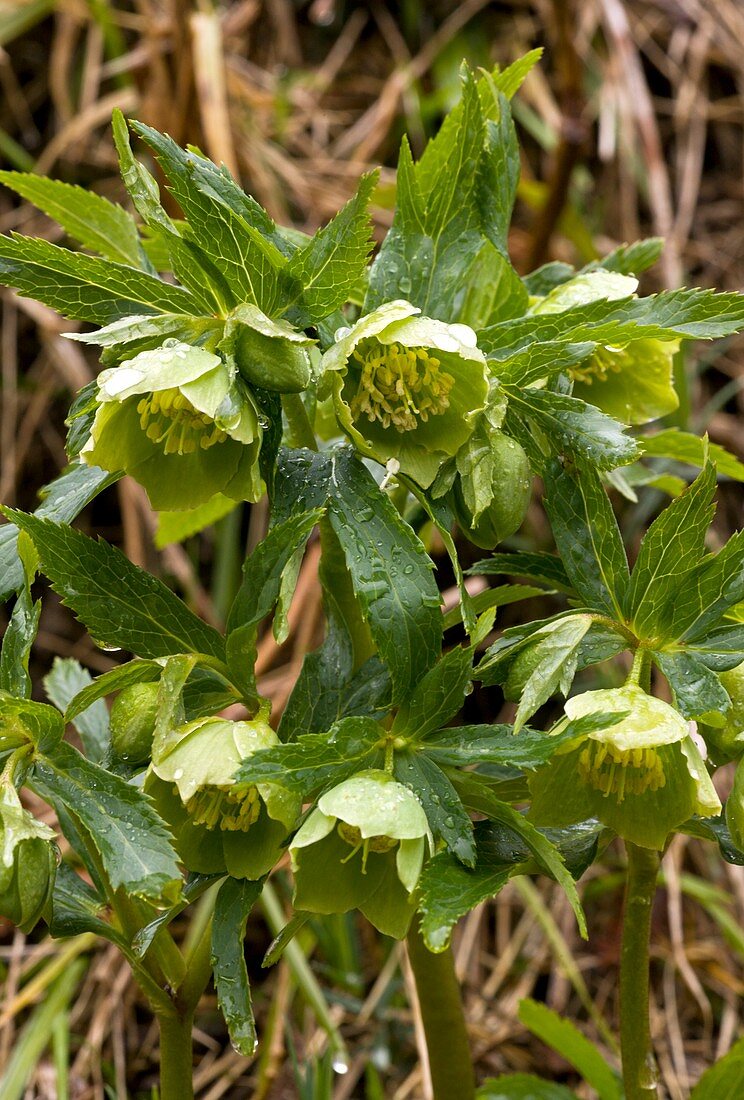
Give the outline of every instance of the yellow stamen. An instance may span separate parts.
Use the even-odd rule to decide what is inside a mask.
[[[392,426],[400,432],[412,430],[420,423],[446,411],[450,404],[449,395],[455,381],[453,376],[441,369],[440,361],[424,348],[405,348],[396,344],[384,345],[372,340],[362,342],[354,352],[354,357],[361,366],[357,393],[352,399],[350,408],[354,419],[365,415],[370,422],[378,421],[386,428]]]
[[[186,807],[194,824],[201,824],[211,829],[219,828],[224,831],[238,831],[247,832],[258,818],[260,811],[260,802],[257,788],[253,786],[237,790],[232,786],[208,786],[200,790],[186,803]]]
[[[610,373],[621,373],[622,365],[617,349],[599,346],[591,358],[584,363],[571,368],[568,373],[574,381],[591,385],[594,381],[605,382]]]
[[[151,441],[162,446],[165,454],[192,454],[199,448],[206,449],[227,439],[227,433],[219,428],[211,418],[195,409],[186,397],[176,389],[153,392],[141,398],[137,405],[141,427]]]
[[[578,765],[581,779],[606,796],[613,794],[618,802],[622,802],[627,794],[641,795],[648,791],[655,791],[664,787],[666,783],[662,759],[656,749],[651,747],[637,747],[622,751],[611,745],[590,739],[580,753]]]

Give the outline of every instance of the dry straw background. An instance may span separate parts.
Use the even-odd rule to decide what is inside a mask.
[[[662,262],[646,279],[647,291],[684,284],[744,289],[744,4],[739,0],[443,0],[355,3],[338,0],[201,0],[0,0],[0,158],[5,166],[44,172],[122,199],[108,123],[115,106],[222,160],[276,218],[310,231],[333,214],[368,167],[384,165],[373,214],[381,231],[392,219],[395,150],[405,129],[417,151],[457,93],[457,65],[506,63],[537,44],[547,47],[544,62],[526,83],[515,112],[524,142],[523,178],[511,244],[515,263],[523,272],[550,257],[581,263],[621,242],[652,233],[668,239]],[[292,1067],[288,1043],[304,1067],[322,1056],[328,1039],[284,962],[267,974],[251,963],[264,1041],[253,1063],[232,1052],[210,996],[204,999],[195,1038],[199,1100],[312,1097],[427,1098],[426,1071],[417,1065],[417,1024],[404,995],[411,985],[402,952],[350,921],[338,921],[333,942],[320,928],[302,945],[330,1005],[330,1016],[354,1052],[349,1074],[307,1093]],[[577,1087],[567,1065],[527,1033],[515,1014],[520,999],[531,994],[578,1021],[606,1049],[616,1000],[620,855],[611,849],[602,867],[587,874],[583,889],[593,936],[582,944],[565,900],[550,884],[518,880],[463,921],[455,944],[479,1075],[532,1070]],[[115,950],[84,937],[56,943],[38,932],[27,939],[0,922],[0,1089],[3,1098],[94,1100],[152,1096],[158,1041],[138,994]],[[653,1025],[667,1095],[682,1100],[702,1070],[737,1038],[744,981],[744,869],[721,864],[710,848],[678,837],[664,860],[664,886],[655,914]],[[38,490],[64,462],[64,418],[72,393],[93,376],[96,362],[59,334],[65,328],[50,310],[7,293],[2,296],[0,451],[0,500],[31,508]],[[207,619],[220,623],[226,586],[209,580],[212,565],[233,576],[236,554],[256,541],[267,518],[260,507],[216,537],[154,551],[155,519],[140,488],[125,481],[92,508],[82,522],[122,546],[132,560],[169,579]],[[744,459],[744,341],[735,338],[690,357],[690,392],[679,423],[709,435]],[[283,648],[266,636],[259,656],[263,687],[280,711],[303,656],[321,632],[316,549],[310,548],[292,613],[294,633]],[[55,656],[75,656],[96,673],[113,665],[50,598],[42,620],[35,671],[40,678]],[[0,194],[0,229],[53,236],[46,218]],[[719,537],[742,523],[742,493],[727,486],[722,493]],[[271,935],[259,917],[249,927],[249,959],[259,958]],[[527,522],[527,537],[541,546],[548,534],[536,503]],[[623,519],[632,541],[649,512],[627,507]],[[64,991],[59,982],[79,962],[79,975]]]

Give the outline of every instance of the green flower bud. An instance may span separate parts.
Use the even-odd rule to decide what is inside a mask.
[[[110,714],[110,726],[112,754],[117,759],[132,765],[146,764],[150,758],[158,709],[159,683],[142,683],[123,688],[113,703]]]
[[[234,354],[236,363],[241,375],[250,383],[262,388],[283,393],[295,393],[306,389],[314,377],[309,349],[313,344],[312,340],[283,321],[272,320],[253,305],[243,304],[236,309],[230,317],[239,322]]]
[[[519,529],[525,517],[531,496],[532,474],[528,459],[521,445],[515,440],[501,432],[492,432],[490,440],[494,458],[493,496],[491,501],[474,522],[463,493],[461,475],[457,475],[450,498],[457,521],[466,537],[478,547],[490,550]]]
[[[272,867],[281,854],[281,844],[298,817],[301,807],[299,799],[274,783],[236,784],[235,776],[243,760],[261,749],[274,747],[280,742],[271,727],[262,720],[236,721],[213,717],[196,720],[178,728],[164,747],[156,747],[145,787],[155,800],[158,809],[173,831],[178,852],[189,870],[207,873],[225,870],[234,877],[258,878]]]
[[[414,794],[384,771],[370,770],[362,772],[325,793],[292,840],[289,848],[295,879],[294,902],[296,909],[327,914],[359,909],[379,931],[397,938],[405,937],[414,909],[412,895],[420,876],[427,840],[432,846],[432,837],[424,810]]]
[[[670,832],[694,814],[710,816],[720,813],[721,805],[696,744],[688,731],[687,724],[674,708],[631,684],[620,688],[591,691],[568,700],[564,709],[569,720],[591,715],[628,712],[626,717],[609,727],[591,733],[558,749],[548,764],[535,772],[529,783],[533,798],[531,816],[537,824],[561,826],[596,817],[623,838],[644,847],[662,849]]]
[[[678,340],[641,339],[631,341],[625,346],[600,346],[592,356],[568,371],[574,382],[573,394],[626,424],[640,425],[673,412],[678,406],[678,397],[674,388],[673,359],[680,346]],[[573,307],[603,300],[613,301],[635,296],[639,281],[632,277],[599,269],[579,275],[556,288],[532,306],[531,312],[541,314],[558,313]]]
[[[395,459],[403,472],[425,487],[431,484],[443,461],[455,453],[471,433],[475,417],[485,404],[488,392],[486,360],[476,345],[476,334],[467,326],[414,315],[420,312],[408,302],[396,301],[385,304],[336,334],[336,344],[325,353],[321,366],[332,382],[336,412],[340,425],[362,453],[382,463]]]
[[[0,914],[24,932],[30,931],[41,917],[52,891],[56,869],[56,854],[51,842],[54,832],[23,808],[15,788],[6,783],[0,791]]]
[[[721,715],[722,726],[715,726],[708,723],[698,722],[698,730],[705,740],[716,759],[722,763],[728,760],[739,759],[744,753],[744,662],[730,670],[719,673],[719,678],[731,701],[731,707]]]
[[[219,355],[170,339],[159,349],[142,352],[118,366],[104,371],[98,376],[98,407],[89,439],[80,455],[85,461],[111,471],[123,470],[145,487],[153,507],[160,511],[193,508],[220,492],[235,500],[258,500],[263,489],[257,462],[263,436],[258,408],[245,383]]]

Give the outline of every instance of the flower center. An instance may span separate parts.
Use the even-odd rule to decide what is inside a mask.
[[[440,361],[424,348],[406,348],[394,343],[387,346],[372,340],[362,342],[353,354],[361,367],[358,389],[351,402],[351,412],[355,419],[365,414],[370,422],[379,421],[384,428],[392,426],[400,432],[416,429],[419,421],[426,422],[430,417],[442,414],[449,406],[449,394],[454,384],[453,376],[442,370]]]
[[[211,829],[218,827],[224,831],[236,831],[247,832],[259,817],[260,803],[258,791],[255,786],[238,790],[233,786],[208,786],[196,792],[192,798],[185,804],[194,824],[199,824]]]
[[[611,745],[590,739],[579,756],[579,773],[582,779],[606,796],[613,794],[621,803],[627,794],[641,795],[648,791],[656,791],[665,786],[666,782],[662,760],[655,748],[647,747],[620,750]]]
[[[162,446],[165,454],[177,453],[181,455],[193,453],[199,448],[206,449],[225,440],[228,434],[218,427],[212,419],[197,410],[178,389],[174,388],[151,393],[140,399],[137,405],[141,427],[151,441]]]
[[[618,353],[620,349],[609,347],[599,346],[591,357],[585,364],[571,368],[568,372],[574,381],[580,382],[590,385],[595,381],[602,382],[606,381],[610,373],[620,373],[622,369],[622,361]]]

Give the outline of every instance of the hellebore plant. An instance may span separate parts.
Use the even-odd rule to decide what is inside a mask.
[[[660,855],[679,831],[719,844],[723,858],[744,861],[744,534],[707,548],[718,474],[744,481],[744,466],[721,448],[684,431],[651,424],[677,407],[673,363],[687,340],[721,338],[744,328],[744,296],[694,289],[639,296],[639,276],[659,258],[661,241],[622,246],[579,271],[554,263],[520,278],[509,260],[508,237],[520,159],[509,103],[540,54],[535,51],[503,71],[462,74],[462,97],[417,162],[402,143],[394,221],[370,265],[373,172],[333,220],[311,237],[278,226],[223,168],[140,123],[113,118],[122,176],[137,216],[84,189],[22,173],[0,172],[2,182],[56,217],[81,251],[14,234],[0,239],[0,281],[95,329],[71,337],[100,350],[102,371],[72,402],[66,468],[32,514],[6,508],[0,539],[3,596],[14,599],[0,657],[0,913],[28,932],[43,917],[56,937],[94,931],[122,951],[160,1027],[161,1099],[192,1097],[192,1025],[201,996],[212,979],[234,1047],[251,1058],[257,1043],[244,951],[246,924],[256,903],[281,927],[267,958],[278,959],[304,921],[357,911],[385,935],[405,940],[418,992],[435,1100],[473,1100],[476,1084],[449,940],[457,920],[519,875],[547,875],[564,889],[583,934],[588,933],[576,881],[613,839],[626,844],[628,867],[620,983],[620,1071],[627,1100],[658,1095],[648,1019],[649,930]],[[188,538],[233,512],[238,533],[245,502],[265,502],[268,530],[245,558],[240,580],[218,565],[214,579],[225,628],[208,624],[169,587],[108,544],[71,526],[83,508],[126,473],[146,488],[164,541]],[[270,619],[279,644],[291,630],[290,604],[309,543],[319,547],[326,636],[305,658],[277,723],[257,681],[258,640]],[[41,608],[32,591],[40,572],[101,648],[124,651],[121,663],[94,679],[74,660],[58,661],[45,680],[46,703],[28,671]],[[631,570],[608,488],[634,502],[649,484],[673,496],[647,530]],[[517,705],[513,725],[463,725],[459,716],[475,680],[496,711],[505,697]],[[297,944],[287,953],[342,1065],[343,1044]],[[129,148],[130,128],[154,154],[182,218],[169,217],[152,174]],[[496,609],[542,593],[546,617],[496,629]],[[546,1095],[551,1084],[521,1075],[484,1085],[480,1095]],[[442,545],[460,597],[444,615],[431,552]],[[496,552],[470,568],[487,586],[472,597],[459,556],[467,543]],[[723,813],[710,775],[733,759],[738,771]],[[56,811],[57,829],[37,821],[21,799],[27,789]],[[607,1097],[621,1095],[616,1071],[601,1060]],[[185,939],[171,923],[196,904]],[[547,538],[542,504],[556,550],[529,548]]]

